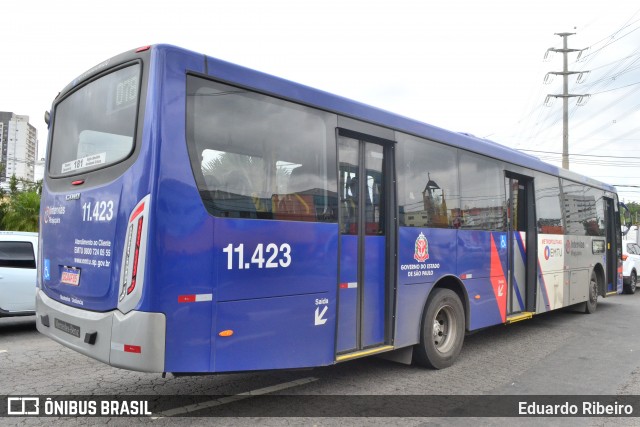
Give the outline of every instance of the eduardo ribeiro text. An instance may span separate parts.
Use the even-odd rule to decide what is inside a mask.
[[[533,402],[524,402],[520,401],[518,408],[518,415],[543,415],[547,416],[568,415],[586,416],[593,415],[597,416],[616,415],[628,416],[633,414],[634,410],[633,406],[628,404],[619,404],[617,401],[609,404],[605,404],[595,401],[583,401],[581,405],[568,402],[557,404],[544,404]]]

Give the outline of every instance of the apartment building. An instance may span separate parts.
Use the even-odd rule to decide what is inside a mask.
[[[37,129],[29,123],[29,117],[24,115],[19,115],[12,112],[4,112],[0,111],[0,143],[2,172],[0,175],[0,184],[3,188],[7,188],[10,179],[12,175],[33,182],[35,177],[34,172],[37,156],[38,146]]]

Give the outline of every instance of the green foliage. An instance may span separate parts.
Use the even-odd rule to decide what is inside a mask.
[[[640,217],[640,204],[636,202],[629,202],[631,203],[626,203],[627,208],[628,207],[631,214],[632,223],[636,225],[639,223]]]
[[[17,179],[14,175],[10,181],[10,189],[8,194],[0,194],[2,202],[0,204],[0,225],[3,230],[18,231],[25,231],[38,232],[39,226],[40,196],[42,189],[42,182],[32,183]]]
[[[42,180],[40,180],[36,182],[32,182],[24,180],[20,180],[23,186],[23,192],[34,192],[40,195],[42,194]]]
[[[629,214],[625,209],[620,209],[620,223],[624,226],[625,224],[630,225],[640,225],[640,204],[636,202],[626,202],[625,205],[629,210]]]
[[[37,232],[39,227],[40,196],[35,192],[21,192],[13,196],[7,206],[2,219],[2,225],[5,230],[20,231],[28,231]]]
[[[15,175],[12,175],[10,179],[10,185],[9,183],[10,189],[10,194],[12,197],[18,193],[18,180]]]

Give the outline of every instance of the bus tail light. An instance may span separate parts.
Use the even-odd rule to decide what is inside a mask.
[[[133,260],[133,266],[132,271],[131,282],[129,287],[123,286],[123,290],[125,287],[127,288],[126,293],[128,295],[132,293],[135,289],[137,280],[139,262],[140,248],[141,234],[144,221],[144,217],[141,215],[137,221],[137,228],[134,253]]]
[[[118,308],[121,312],[126,313],[134,309],[140,300],[142,293],[142,289],[144,282],[144,269],[146,257],[147,239],[149,218],[149,212],[150,196],[148,195],[140,201],[133,210],[129,218],[127,226],[127,232],[123,254],[118,303]]]

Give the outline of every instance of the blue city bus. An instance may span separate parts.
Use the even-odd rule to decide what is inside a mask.
[[[620,217],[615,188],[481,138],[448,131],[263,73],[172,46],[154,45],[124,53],[87,70],[60,92],[46,116],[49,127],[46,168],[42,198],[37,313],[37,330],[59,343],[112,366],[147,372],[197,373],[296,368],[326,366],[374,354],[439,369],[452,365],[461,350],[466,332],[517,321],[570,305],[591,314],[599,298],[622,292]]]

